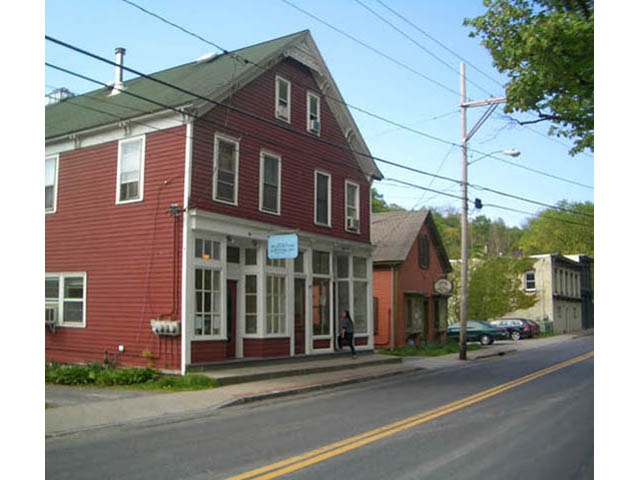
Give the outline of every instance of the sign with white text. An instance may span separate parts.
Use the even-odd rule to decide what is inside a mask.
[[[297,234],[285,234],[281,235],[273,235],[268,238],[268,259],[272,260],[279,259],[295,259],[298,255],[298,238]]]

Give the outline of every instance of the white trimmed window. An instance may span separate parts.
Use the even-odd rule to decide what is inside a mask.
[[[359,185],[355,183],[347,181],[345,185],[345,213],[346,223],[345,227],[347,231],[354,232],[360,232],[359,199]]]
[[[535,271],[529,271],[525,273],[524,281],[525,285],[525,291],[535,291],[536,289],[535,276]]]
[[[57,197],[58,158],[57,154],[56,156],[45,157],[45,213],[52,213],[56,211]]]
[[[237,189],[238,178],[239,144],[236,140],[218,135],[215,135],[214,144],[214,156],[213,195],[214,200],[235,205],[237,205],[238,187]]]
[[[290,123],[291,104],[290,106],[291,94],[291,83],[280,76],[276,76],[275,87],[275,114],[276,118]]]
[[[267,275],[266,280],[266,334],[270,335],[283,334],[286,332],[286,295],[285,282],[286,278],[283,276],[271,275]]]
[[[281,160],[280,156],[263,151],[261,152],[260,183],[260,210],[264,212],[275,214],[280,214],[280,199],[281,195],[280,191],[281,175]]]
[[[144,173],[145,143],[145,137],[132,138],[134,139],[121,140],[119,144],[117,174],[117,182],[116,203],[120,204],[141,201],[143,197]]]
[[[221,273],[218,269],[202,268],[195,268],[195,284],[194,331],[193,333],[195,337],[207,337],[221,335]]]
[[[257,275],[253,274],[245,275],[245,334],[256,334],[258,326],[257,322],[258,314],[258,300],[257,279]]]
[[[315,171],[315,223],[324,226],[330,226],[331,222],[331,218],[330,214],[331,210],[331,176],[325,172]]]
[[[307,92],[307,131],[314,134],[319,135],[320,133],[320,97],[312,92]]]
[[[46,321],[59,326],[86,327],[86,273],[68,273],[46,274],[45,279],[45,299]]]

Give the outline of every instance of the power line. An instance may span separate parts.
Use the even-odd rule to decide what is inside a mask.
[[[399,33],[423,51],[446,67],[448,69],[452,71],[457,75],[460,74],[458,70],[450,65],[444,60],[439,57],[425,47],[410,36],[405,32],[394,25],[360,0],[353,0],[367,10],[383,22]],[[491,93],[479,85],[471,81],[468,82],[472,84],[489,95],[491,95]]]
[[[468,65],[491,81],[498,85],[502,88],[504,88],[504,85],[473,65],[473,64],[461,56],[434,37],[429,34],[408,19],[407,18],[391,8],[381,1],[377,0],[378,3],[385,8],[408,24],[417,30],[425,36],[431,40],[463,62]],[[485,90],[486,94],[488,92]]]
[[[177,24],[158,14],[140,6],[129,0],[121,0],[124,2],[161,21],[178,29],[183,32],[208,44],[242,62],[251,64],[267,72],[266,68],[235,53],[229,51],[218,44],[207,39]],[[386,123],[407,131],[450,146],[462,147],[460,144],[443,139],[415,129],[366,110],[362,108],[347,103],[340,99],[324,94],[325,99],[326,98],[344,105],[354,110]],[[513,163],[511,165],[542,175],[561,181],[584,187],[593,189],[593,187],[570,180]],[[393,10],[379,1],[379,3],[392,12],[433,40],[452,53],[457,56],[457,54],[410,22]],[[497,157],[469,148],[468,151],[482,154],[506,163],[511,163]],[[363,6],[368,9],[364,4]]]
[[[569,183],[585,188],[593,190],[594,188],[593,186],[585,184],[564,178],[525,166],[493,155],[487,155],[487,157],[494,159],[499,161],[513,166],[519,168],[541,175],[568,183]]]
[[[293,4],[287,0],[280,0],[284,3],[319,22],[362,46],[367,49],[379,55],[395,64],[440,87],[457,96],[458,92],[437,81],[414,69],[406,64],[379,50],[369,45],[346,32],[336,27],[307,11]]]
[[[309,138],[308,134],[277,122],[212,99],[203,96],[135,70],[121,65],[121,68],[134,73],[142,77],[160,84],[169,88],[175,89],[181,92],[212,104],[226,108],[239,114],[248,116],[253,119],[259,120],[268,124],[305,138]],[[313,137],[315,141],[319,141],[326,145],[345,151],[352,154],[360,155],[371,159],[377,162],[383,163],[410,171],[416,173],[460,184],[460,180],[420,170],[374,156],[335,144],[324,139]],[[49,36],[45,35],[46,39],[65,47],[109,64],[116,65],[113,61],[106,59],[78,47],[73,46]],[[540,204],[540,203],[488,188],[477,185],[468,184],[469,186],[486,190],[499,194],[522,200],[522,201]],[[96,81],[87,77],[48,63],[46,65],[92,82],[107,86],[101,82]],[[126,91],[123,92],[149,102],[161,107],[179,111],[179,110],[161,103]],[[550,208],[557,208],[552,206],[546,205]]]
[[[421,190],[433,192],[459,200],[463,199],[462,197],[418,185],[400,180],[390,178],[385,180]],[[483,204],[482,207],[494,208],[509,211],[525,214],[534,217],[540,214],[516,209],[513,208],[495,204]],[[594,226],[582,223],[574,222],[570,220],[553,217],[548,217],[559,222],[581,226],[586,227],[592,227]],[[564,209],[560,209],[570,213],[577,213]]]

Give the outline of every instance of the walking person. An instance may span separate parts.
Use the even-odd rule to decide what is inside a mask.
[[[343,345],[346,344],[350,347],[352,358],[356,358],[356,352],[354,346],[354,324],[351,318],[348,309],[342,312],[340,323],[341,336],[343,340]]]

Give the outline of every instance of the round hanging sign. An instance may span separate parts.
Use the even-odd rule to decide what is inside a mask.
[[[434,285],[434,288],[436,292],[442,295],[447,295],[451,293],[452,289],[452,283],[448,280],[444,278],[437,280]]]

